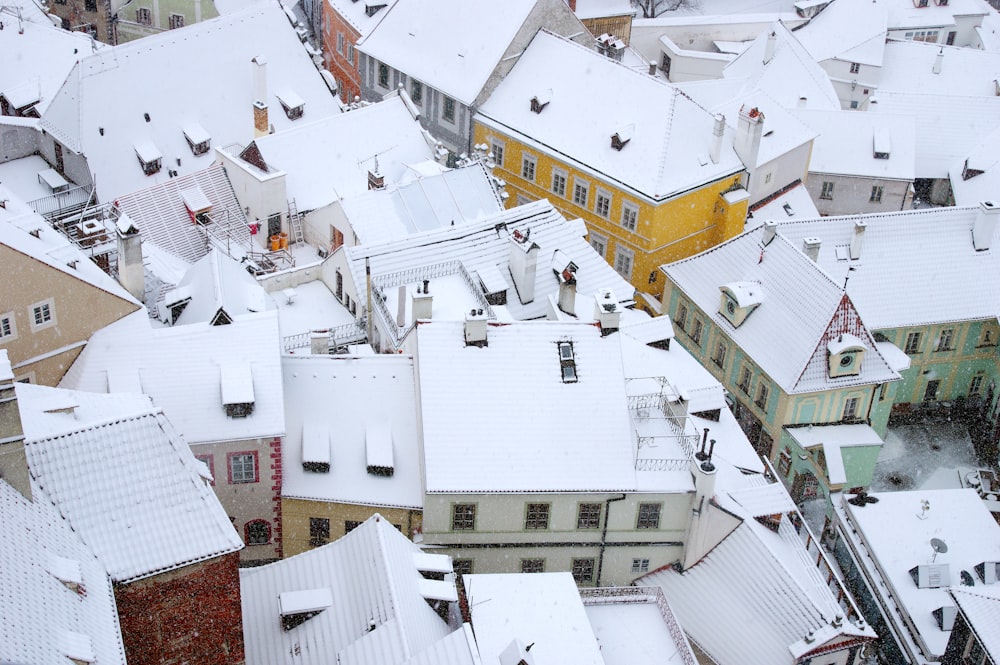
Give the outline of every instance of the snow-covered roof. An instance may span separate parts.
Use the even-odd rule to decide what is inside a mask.
[[[968,17],[973,16],[984,16],[990,12],[989,5],[978,0],[950,0],[946,3],[928,2],[926,6],[919,7],[911,0],[877,0],[888,12],[888,29],[893,30],[900,30],[914,28],[954,26],[956,16]]]
[[[972,590],[964,587],[954,587],[950,591],[956,603],[980,642],[993,661],[1000,660],[1000,586],[993,585]]]
[[[477,220],[502,212],[504,207],[482,162],[467,167],[450,170],[433,176],[419,177],[405,184],[385,190],[374,190],[343,199],[341,205],[359,244],[379,243],[402,238],[409,234]]]
[[[885,56],[878,86],[878,95],[880,99],[883,91],[990,97],[996,96],[997,81],[1000,77],[1000,53],[994,53],[972,48],[964,48],[914,41],[890,41],[885,44]],[[940,72],[935,74],[936,63],[940,59]]]
[[[348,113],[329,116],[257,139],[253,142],[269,168],[286,173],[286,193],[289,200],[294,199],[299,210],[306,211],[320,208],[340,198],[358,195],[368,191],[368,172],[377,169],[387,184],[403,183],[416,176],[408,166],[434,159],[434,151],[421,127],[400,97],[394,96],[383,101]]]
[[[796,31],[795,36],[817,62],[834,59],[878,67],[883,64],[883,54],[885,49],[888,20],[888,12],[884,4],[873,2],[860,2],[852,0],[835,0],[828,4],[811,20]]]
[[[913,116],[838,110],[793,109],[792,114],[816,132],[809,164],[810,173],[912,181],[915,176],[915,160],[916,130]],[[878,150],[879,154],[887,154],[885,158],[875,156],[880,141],[885,142],[887,136],[889,152]]]
[[[955,161],[949,169],[949,176],[955,205],[960,206],[978,205],[981,201],[992,200],[1000,190],[1000,152],[1000,129],[996,129],[983,137],[980,144],[975,147],[965,156]]]
[[[192,323],[212,323],[218,316],[231,318],[251,312],[261,312],[275,308],[274,302],[259,283],[244,269],[243,265],[211,247],[208,255],[192,265],[173,291],[166,293],[167,307],[178,299],[189,301],[177,318],[173,321],[173,325],[184,325]]]
[[[633,16],[637,15],[637,10],[634,8],[629,0],[577,0],[576,3],[575,13],[579,19],[583,19],[602,18],[607,17],[628,15]]]
[[[477,662],[471,634],[463,628],[453,632],[424,599],[421,590],[422,576],[414,559],[421,551],[388,521],[376,514],[335,542],[268,565],[239,570],[243,615],[243,630],[247,665],[324,664],[334,661],[364,665],[400,665],[418,662],[424,653],[430,651],[444,659],[433,661],[445,665],[472,665]],[[282,594],[325,590],[332,596],[333,604],[289,630],[283,630],[278,602]]]
[[[952,631],[940,629],[933,613],[937,608],[955,606],[947,587],[954,586],[962,590],[986,588],[974,567],[981,563],[1000,561],[1000,529],[974,489],[948,489],[887,492],[868,495],[878,500],[859,507],[850,503],[846,495],[833,503],[838,515],[848,525],[840,530],[850,541],[864,573],[872,582],[869,586],[879,597],[879,603],[910,651],[929,660],[940,660]],[[941,586],[920,588],[912,576],[910,570],[928,564],[940,564]],[[948,551],[936,552],[931,542],[932,537],[943,541]]]
[[[0,575],[0,616],[4,617],[0,631],[0,661],[12,663],[69,663],[63,642],[74,641],[90,648],[91,661],[124,665],[126,661],[119,627],[113,590],[105,569],[73,528],[43,496],[30,502],[5,481],[0,480],[0,513],[3,517],[5,536],[0,541],[0,560],[4,561]],[[71,590],[74,585],[86,589],[86,594]]]
[[[968,96],[914,92],[878,91],[876,104],[870,104],[869,113],[887,113],[895,115],[912,115],[921,131],[916,133],[916,155],[915,174],[917,178],[947,178],[949,170],[956,162],[962,160],[990,133],[995,130],[1000,120],[1000,97]]]
[[[479,110],[478,120],[487,126],[517,135],[528,147],[547,152],[636,193],[656,201],[742,171],[743,166],[732,147],[732,129],[726,132],[718,164],[709,159],[715,121],[712,114],[669,83],[623,66],[613,60],[544,30],[538,32],[514,67]],[[620,151],[612,147],[611,137],[623,127],[632,126],[631,137]],[[551,88],[551,100],[539,114],[531,111],[531,99]]]
[[[883,440],[869,425],[862,423],[800,427],[786,427],[785,430],[803,449],[822,448],[826,462],[826,471],[831,484],[842,484],[847,482],[846,469],[843,454],[843,448],[866,446],[882,447]]]
[[[331,8],[346,22],[355,29],[360,37],[366,36],[382,19],[388,10],[395,4],[396,0],[367,0],[363,3],[356,0],[327,0]]]
[[[282,357],[282,365],[287,433],[282,442],[283,468],[282,497],[352,504],[420,509],[423,504],[417,434],[416,400],[412,357],[399,355],[351,356],[289,356]],[[369,474],[366,456],[366,435],[373,426],[384,426],[391,438],[392,476]],[[312,457],[325,454],[329,472],[306,471],[303,467],[307,455]]]
[[[42,127],[70,150],[85,154],[101,202],[171,179],[171,171],[182,175],[208,167],[215,159],[213,150],[194,156],[182,129],[196,121],[210,134],[213,147],[248,143],[254,136],[252,105],[255,97],[253,57],[266,57],[269,121],[279,131],[291,125],[274,93],[280,80],[282,89],[292,89],[306,101],[304,121],[340,112],[338,106],[278,3],[255,3],[244,10],[197,23],[180,30],[165,31],[87,56],[74,67],[42,118]],[[134,144],[153,143],[164,158],[160,172],[147,176],[136,158]],[[153,81],[157,84],[141,86],[140,94],[122,94],[135,88],[136,81]],[[198,72],[197,76],[179,76],[176,72]]]
[[[780,233],[763,246],[764,229],[754,229],[694,257],[663,266],[668,278],[787,394],[811,392],[891,381],[899,377],[876,350],[874,340],[844,289]],[[764,292],[762,302],[737,329],[719,310],[719,286],[736,281],[756,281]],[[858,375],[830,378],[827,364],[827,342],[843,333],[852,333],[864,339],[868,348]]]
[[[35,387],[31,390],[18,390],[18,401],[25,432],[25,446],[34,488],[47,497],[103,563],[114,582],[128,582],[243,549],[243,544],[210,486],[199,475],[201,464],[194,458],[186,441],[176,432],[161,411],[150,406],[139,412],[130,404],[121,407],[114,416],[102,422],[87,422],[77,429],[54,435],[33,436],[33,419],[44,418],[44,400],[37,405],[31,397],[38,390],[70,392],[54,388]],[[104,409],[114,409],[115,396],[108,396]]]
[[[745,228],[748,230],[757,226],[767,220],[806,218],[818,217],[819,213],[806,187],[801,182],[775,196],[766,198],[762,205],[756,205],[752,211],[752,218],[748,219]]]
[[[937,208],[868,215],[830,217],[784,222],[778,226],[778,235],[800,248],[804,238],[813,237],[821,240],[817,264],[837,283],[847,282],[847,292],[868,327],[873,330],[977,319],[995,318],[1000,308],[1000,294],[994,289],[969,289],[968,285],[1000,271],[999,228],[993,233],[990,251],[975,251],[971,231],[979,212],[978,206]],[[859,260],[849,259],[849,247],[859,221],[866,223]],[[928,271],[929,265],[938,267]]]
[[[483,89],[531,12],[539,0],[509,0],[499,3],[488,0],[409,0],[395,5],[358,45],[358,49],[373,58],[467,105],[471,105]]]
[[[138,386],[161,409],[190,444],[281,436],[285,430],[280,361],[280,336],[276,312],[271,311],[234,317],[233,324],[212,326],[204,323],[153,329],[144,312],[139,312],[96,332],[62,380],[61,387],[100,393],[129,392]],[[245,417],[235,418],[228,416],[221,400],[222,367],[250,366],[255,396],[253,411]]]

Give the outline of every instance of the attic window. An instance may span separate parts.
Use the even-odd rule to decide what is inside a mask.
[[[293,91],[287,90],[276,94],[283,109],[287,117],[291,120],[295,120],[302,117],[304,112],[304,107],[305,101]]]
[[[279,593],[278,602],[282,628],[284,631],[288,631],[310,619],[332,606],[332,594],[329,588],[321,588]]]
[[[849,376],[855,376],[860,374],[861,366],[866,348],[862,340],[853,334],[842,334],[828,344],[828,362],[829,378],[835,378]]]
[[[530,101],[530,110],[535,113],[541,113],[544,108],[550,103],[553,90],[549,89],[539,95],[534,96]]]
[[[380,10],[387,6],[387,3],[381,2],[370,2],[366,3],[366,7],[365,12],[367,17],[372,17]]]
[[[183,134],[193,154],[197,156],[206,153],[210,148],[211,138],[207,131],[198,123],[193,123],[186,125],[183,129]]]
[[[558,342],[558,349],[561,372],[561,378],[563,383],[570,383],[577,382],[578,378],[576,370],[575,355],[573,348],[572,342]]]
[[[49,572],[69,589],[80,595],[85,595],[81,566],[78,560],[66,558],[49,553],[47,556],[47,568]]]
[[[756,282],[748,281],[741,281],[722,285],[720,289],[720,305],[719,312],[735,327],[739,327],[763,300],[764,296],[762,286]]]
[[[617,151],[621,151],[624,146],[631,140],[633,127],[631,126],[621,128],[611,136],[611,147]]]
[[[365,433],[366,453],[366,464],[367,472],[372,475],[391,477],[394,473],[393,441],[390,426],[383,423],[368,425]]]
[[[889,132],[884,128],[876,128],[873,137],[873,158],[886,160],[890,158],[891,148],[891,144]]]
[[[950,572],[949,564],[945,563],[939,564],[921,564],[910,569],[909,573],[915,584],[920,588],[937,588],[946,587],[951,585]]]
[[[329,432],[324,428],[305,422],[302,427],[302,466],[305,471],[316,473],[329,473],[331,468],[331,449]]]
[[[254,411],[255,401],[252,374],[249,363],[224,365],[220,368],[222,400],[227,416],[235,418],[243,418],[249,416]]]
[[[156,173],[162,169],[162,155],[153,143],[149,142],[140,142],[133,146],[138,159],[143,171],[147,175],[151,175]]]

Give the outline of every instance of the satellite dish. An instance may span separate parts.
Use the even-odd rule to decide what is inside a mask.
[[[932,559],[932,564],[936,559],[937,554],[941,553],[945,553],[948,551],[948,547],[946,543],[942,540],[938,538],[930,538],[930,545],[934,551],[934,555]]]

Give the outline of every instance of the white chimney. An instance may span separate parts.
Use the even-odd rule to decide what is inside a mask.
[[[396,325],[400,328],[406,327],[406,308],[408,296],[407,285],[402,283],[398,288],[397,303],[397,310]]]
[[[412,297],[412,317],[414,321],[432,319],[432,308],[433,298],[430,292],[429,280],[425,279],[422,283],[422,287],[418,284],[416,292]]]
[[[856,260],[860,259],[863,237],[868,224],[861,220],[855,221],[854,231],[850,245],[850,256],[851,260]]]
[[[992,201],[985,201],[980,203],[978,212],[973,229],[973,243],[976,251],[984,251],[990,249],[991,242],[996,230],[998,215],[1000,215],[1000,207]]]
[[[776,234],[777,224],[774,220],[768,220],[763,223],[762,230],[762,242],[764,246],[769,245],[773,240]]]
[[[482,347],[488,345],[487,330],[487,318],[482,309],[473,309],[465,315],[465,322],[464,331],[465,341],[467,346],[478,346]]]
[[[127,214],[121,213],[116,224],[118,263],[118,278],[123,287],[140,302],[144,301],[145,289],[145,273],[142,255],[141,238],[139,231]]]
[[[934,74],[940,74],[942,69],[943,59],[943,48],[941,48],[935,58],[932,70]]]
[[[694,479],[695,491],[692,499],[691,514],[686,533],[682,565],[685,570],[694,565],[710,551],[714,543],[711,534],[709,519],[710,503],[714,495],[716,475],[716,470],[710,455],[705,453],[703,440],[702,447],[691,461],[690,470]],[[711,444],[714,449],[715,442],[713,439]]]
[[[768,36],[765,47],[763,62],[764,64],[768,64],[773,58],[776,44],[776,34],[773,30]]]
[[[797,107],[800,108],[806,108],[807,106],[807,97],[805,96],[800,96],[797,103]]]
[[[517,293],[522,304],[533,303],[534,297],[537,261],[539,246],[530,239],[530,230],[523,232],[515,228],[510,237],[511,245],[509,263],[509,268]]]
[[[803,251],[808,258],[815,262],[818,261],[818,257],[821,245],[821,239],[816,237],[808,237],[803,239]]]
[[[719,163],[725,129],[725,117],[721,114],[716,114],[714,118],[713,138],[710,153],[711,161],[716,164]]]
[[[574,272],[567,266],[558,276],[559,287],[558,300],[558,308],[565,313],[576,317],[575,304],[577,292],[577,281]]]
[[[328,330],[316,330],[310,332],[310,353],[314,355],[325,355],[330,353],[330,346],[329,342],[330,336]]]
[[[621,313],[621,306],[618,302],[612,289],[608,288],[601,288],[595,295],[595,318],[600,325],[602,337],[614,332],[620,328]]]
[[[255,137],[261,137],[269,134],[268,110],[267,101],[267,85],[266,58],[260,54],[252,59],[253,79],[253,93],[254,97],[253,108],[254,125]]]
[[[657,64],[656,60],[649,60],[648,63],[648,74],[651,76],[656,76]]]
[[[738,155],[746,168],[751,171],[756,169],[761,141],[763,134],[764,115],[757,107],[749,108],[743,106],[739,112],[739,119],[734,147]]]

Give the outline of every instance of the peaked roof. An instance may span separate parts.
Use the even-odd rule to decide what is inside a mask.
[[[744,233],[701,254],[662,267],[668,278],[721,330],[727,335],[786,393],[801,393],[880,383],[900,378],[878,351],[874,339],[842,287],[779,233],[764,247],[762,228]],[[737,329],[719,311],[719,286],[735,281],[755,281],[765,293],[763,301]],[[830,379],[827,366],[827,343],[846,332],[861,337],[867,348],[859,375]]]
[[[886,48],[886,37],[888,21],[888,12],[884,4],[851,0],[835,0],[827,5],[807,23],[796,30],[795,36],[817,62],[836,59],[874,66],[883,65],[883,55]]]
[[[974,590],[964,587],[957,586],[950,589],[951,594],[970,626],[975,635],[995,663],[1000,659],[1000,587],[995,585],[988,587],[979,587]]]
[[[794,109],[790,113],[816,132],[809,163],[809,171],[813,173],[913,181],[915,175],[915,150],[916,132],[914,118],[909,115],[877,114],[843,110]],[[874,142],[887,140],[890,148],[887,159],[875,157]]]
[[[290,90],[305,101],[305,119],[323,117],[340,110],[278,2],[255,3],[241,11],[129,42],[83,58],[73,69],[41,120],[42,127],[70,150],[85,154],[101,202],[170,179],[170,170],[185,174],[208,167],[215,159],[214,151],[195,156],[185,138],[184,129],[196,128],[210,137],[212,147],[221,147],[233,143],[247,144],[254,136],[252,105],[254,101],[253,58],[262,57],[267,61],[267,98],[269,122],[279,131],[291,125],[276,94]],[[160,172],[146,176],[136,156],[136,148],[145,142],[153,145],[163,158]],[[156,85],[134,88],[135,81],[156,81]]]
[[[981,144],[972,149],[967,155],[953,163],[949,171],[953,197],[957,206],[977,205],[981,201],[992,200],[1000,189],[1000,171],[997,167],[1000,163],[1000,129],[996,129],[983,138]],[[982,172],[974,175],[965,169]]]
[[[958,47],[914,41],[893,41],[885,43],[885,56],[878,86],[879,97],[883,91],[904,92],[917,92],[950,95],[996,97],[996,82],[1000,77],[1000,54],[973,48]],[[936,62],[940,55],[940,73],[934,72]]]
[[[331,7],[338,14],[363,37],[369,33],[382,19],[390,8],[395,4],[396,0],[368,0],[362,3],[355,0],[328,0]],[[368,13],[374,9],[374,13]]]
[[[135,412],[131,407],[119,410],[115,416],[55,435],[32,436],[31,420],[41,414],[31,397],[36,390],[70,392],[40,387],[25,391],[18,387],[19,406],[25,426],[25,445],[34,487],[52,503],[97,556],[115,582],[125,583],[243,549],[243,544],[202,473],[202,467],[159,409]]]
[[[528,147],[544,150],[579,164],[580,168],[645,197],[658,201],[742,171],[743,166],[732,147],[731,135],[724,140],[718,164],[709,160],[715,121],[714,116],[675,87],[662,80],[630,69],[592,50],[542,29],[537,33],[511,71],[479,110],[478,120],[503,132],[516,132]],[[539,114],[531,111],[531,99],[544,96],[550,99]],[[628,141],[619,151],[612,147],[610,137],[618,133]]]
[[[167,303],[179,298],[190,298],[189,302],[173,322],[173,326],[194,323],[213,323],[219,318],[231,320],[243,314],[265,311],[276,307],[272,299],[258,282],[236,261],[224,255],[214,248],[210,248],[208,255],[193,265],[172,291],[166,294]]]
[[[360,665],[401,665],[408,662],[419,662],[420,654],[430,650],[447,659],[437,662],[452,665],[475,664],[475,646],[469,641],[441,645],[457,631],[468,637],[464,630],[452,631],[423,598],[422,587],[426,581],[420,573],[418,559],[424,554],[388,521],[376,514],[335,542],[265,566],[240,569],[246,665],[317,664],[348,662]],[[279,612],[282,593],[309,592],[332,599],[327,608],[288,631],[282,630]],[[454,582],[435,582],[450,587],[454,593]]]
[[[5,535],[0,541],[0,616],[0,662],[62,665],[70,655],[85,655],[95,662],[125,665],[126,661],[111,582],[104,568],[74,529],[43,496],[30,502],[5,481],[0,480],[0,513],[3,517]],[[78,594],[64,584],[64,578],[68,584],[79,584],[86,588],[86,594]]]

